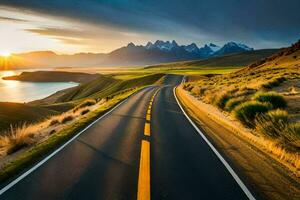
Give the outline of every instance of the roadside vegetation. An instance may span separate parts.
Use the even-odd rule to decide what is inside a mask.
[[[10,131],[0,137],[0,153],[2,158],[7,157],[6,163],[1,162],[0,181],[3,181],[12,176],[15,175],[25,167],[35,162],[55,148],[73,136],[102,114],[130,95],[139,90],[141,88],[132,88],[118,94],[107,100],[102,100],[91,104],[92,100],[87,100],[70,110],[59,115],[51,117],[44,121],[34,124],[29,125],[25,124],[17,127],[11,127]]]
[[[35,162],[59,145],[71,137],[113,106],[130,95],[147,85],[158,84],[163,80],[164,74],[153,74],[146,76],[125,80],[117,80],[107,76],[99,76],[102,78],[96,78],[87,83],[84,83],[74,88],[59,92],[59,96],[49,96],[50,100],[46,99],[26,104],[11,104],[14,106],[6,107],[3,111],[10,112],[10,118],[0,115],[0,119],[5,119],[6,123],[2,125],[7,127],[1,130],[0,135],[0,181],[14,175],[25,167]],[[23,110],[27,112],[18,115],[18,111]],[[10,120],[14,116],[20,116],[14,120]]]
[[[300,41],[289,48],[284,49],[276,54],[256,62],[244,68],[232,73],[221,75],[208,75],[200,76],[196,79],[192,79],[184,84],[183,88],[203,102],[214,105],[227,115],[236,119],[245,127],[257,133],[262,140],[273,141],[274,145],[270,145],[272,149],[269,150],[275,152],[277,148],[286,150],[286,155],[296,156],[297,161],[293,158],[294,162],[300,167],[299,155],[300,145],[300,53]],[[289,157],[284,159],[289,160]]]

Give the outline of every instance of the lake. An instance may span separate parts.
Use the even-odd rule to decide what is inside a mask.
[[[13,71],[0,71],[0,102],[27,102],[44,98],[60,90],[61,90],[79,85],[77,84],[79,83],[69,82],[42,82],[44,83],[38,82],[26,82],[10,80],[3,80],[2,77],[7,76],[17,75],[24,71],[19,70],[15,70]],[[29,71],[31,70],[27,70],[25,71]]]

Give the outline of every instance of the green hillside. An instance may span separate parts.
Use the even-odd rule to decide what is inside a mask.
[[[103,98],[112,94],[126,89],[144,86],[153,84],[157,81],[162,77],[165,75],[163,74],[154,74],[150,75],[138,78],[126,80],[121,80],[115,79],[109,76],[96,79],[88,83],[79,86],[67,92],[62,96],[57,99],[57,103],[61,102],[65,102],[85,99],[86,98],[93,98],[97,99],[99,98]]]
[[[12,123],[14,126],[18,125],[22,125],[25,121],[27,123],[31,123],[36,122],[45,118],[49,116],[59,114],[59,112],[47,108],[43,108],[38,106],[31,106],[26,104],[18,103],[0,102],[0,127],[1,133],[5,130],[9,129]]]
[[[146,67],[146,69],[161,68],[169,68],[176,69],[194,67],[230,67],[228,66],[234,67],[238,67],[245,66],[251,63],[269,56],[279,51],[279,49],[265,49],[261,50],[257,50],[240,53],[236,54],[232,54],[224,56],[208,58],[208,59],[199,60],[191,61],[177,62],[158,65],[155,65]]]
[[[38,82],[74,82],[83,83],[88,82],[97,78],[101,77],[101,75],[99,74],[91,74],[74,72],[70,72],[50,71],[37,71],[33,72],[23,72],[19,75],[4,77],[2,78],[5,80],[17,80],[21,81]]]

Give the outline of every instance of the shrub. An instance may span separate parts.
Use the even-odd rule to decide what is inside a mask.
[[[277,77],[279,78],[274,78],[267,82],[263,84],[262,83],[262,87],[270,89],[274,87],[278,86],[287,79],[284,77]]]
[[[293,86],[288,89],[289,93],[289,94],[294,95],[298,93],[295,87]]]
[[[222,94],[216,98],[214,102],[216,106],[220,108],[220,109],[224,109],[225,105],[229,100],[231,97],[229,94],[225,93],[223,94]]]
[[[283,96],[275,92],[269,92],[265,93],[261,92],[259,92],[254,95],[254,99],[260,102],[266,102],[272,104],[272,105],[274,109],[280,108],[284,108],[288,105],[287,104]]]
[[[245,100],[245,98],[243,97],[237,97],[239,98],[234,98],[227,101],[225,105],[225,110],[229,111],[230,112],[237,106],[244,102]]]
[[[285,131],[287,128],[289,123],[288,120],[288,114],[287,112],[283,110],[278,109],[276,110],[272,110],[263,115],[257,116],[256,121],[255,119],[256,128],[259,132],[265,135],[273,138],[277,138],[281,136]]]
[[[81,115],[84,115],[88,113],[89,112],[91,111],[88,109],[84,109],[86,110],[81,111]]]
[[[195,87],[191,85],[190,86],[189,84],[186,88],[187,91],[191,92],[191,90]]]
[[[55,119],[53,119],[52,121],[51,119],[49,126],[51,126],[59,124],[59,120]]]
[[[243,103],[236,107],[234,110],[235,117],[245,125],[250,128],[254,127],[254,121],[257,115],[265,113],[269,110],[270,110],[271,106],[268,104],[255,101],[250,101]]]
[[[73,116],[69,115],[70,116],[65,116],[61,121],[61,123],[65,124],[66,123],[73,120],[75,118]]]
[[[6,136],[1,137],[1,141],[6,144],[2,145],[5,146],[7,155],[8,154],[11,154],[33,143],[34,143],[34,135],[33,131],[36,131],[33,129],[31,129],[26,126],[26,124],[22,125],[24,126],[13,128],[12,126],[11,129],[10,134],[9,134]]]
[[[299,148],[300,146],[300,122],[296,122],[294,123],[290,123],[288,127],[287,128],[287,134],[285,136],[285,140],[290,142],[293,145]]]
[[[96,104],[96,100],[92,99],[87,99],[89,100],[86,100],[80,104],[76,106],[73,110],[73,112],[75,112],[80,109],[86,107],[91,106]]]

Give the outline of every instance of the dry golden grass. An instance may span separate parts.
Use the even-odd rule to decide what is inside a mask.
[[[47,137],[55,132],[64,128],[68,124],[75,120],[80,119],[83,115],[87,113],[87,106],[89,111],[93,111],[100,106],[106,102],[102,101],[97,104],[91,101],[86,101],[83,105],[66,112],[59,115],[53,116],[41,122],[35,124],[31,124],[27,125],[26,123],[20,126],[15,127],[11,127],[10,131],[0,135],[0,157],[14,153],[24,148],[37,143],[42,140],[47,138]]]
[[[217,109],[212,107],[212,105],[207,104],[197,99],[190,96],[178,87],[178,94],[185,105],[189,105],[188,108],[192,110],[196,115],[200,113],[209,113],[207,116],[213,120],[217,121],[217,122],[230,130],[233,130],[233,133],[237,134],[245,138],[245,139],[265,152],[269,153],[269,155],[277,160],[282,163],[290,169],[295,175],[300,176],[300,156],[299,152],[295,151],[290,151],[284,146],[283,146],[281,142],[277,140],[273,140],[260,134],[253,134],[253,130],[245,128],[241,124],[234,120],[230,117],[226,116]]]
[[[206,103],[215,105],[223,111],[231,111],[226,104],[230,101],[230,106],[234,103],[238,104],[253,100],[256,92],[261,92],[261,94],[276,94],[276,96],[284,96],[280,99],[287,102],[287,107],[283,106],[288,113],[289,120],[286,124],[286,127],[279,138],[273,138],[267,137],[267,134],[263,134],[254,129],[250,132],[256,132],[256,134],[244,134],[248,139],[267,151],[280,160],[290,164],[299,170],[300,166],[299,148],[300,140],[299,124],[300,118],[300,97],[299,93],[300,89],[300,41],[289,48],[285,49],[277,54],[250,65],[238,71],[229,74],[208,76],[204,76],[200,79],[185,83],[184,89],[189,92],[198,99]],[[279,106],[272,101],[271,103],[274,109]],[[243,100],[237,103],[230,99]]]

